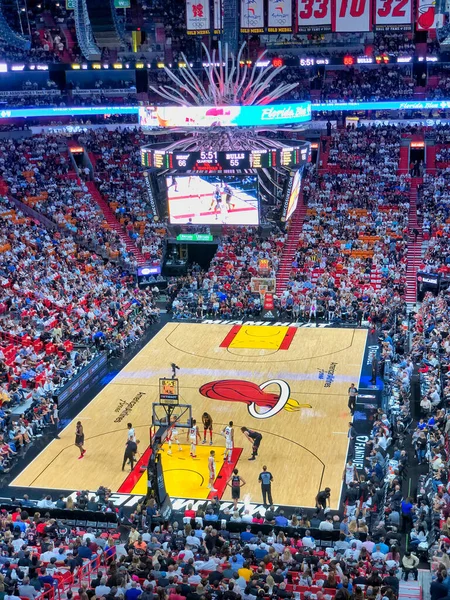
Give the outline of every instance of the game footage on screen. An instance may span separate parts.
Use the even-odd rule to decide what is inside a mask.
[[[221,223],[235,225],[259,225],[258,195],[257,176],[207,175],[179,176],[175,175],[166,178],[170,219],[172,224],[215,224]]]

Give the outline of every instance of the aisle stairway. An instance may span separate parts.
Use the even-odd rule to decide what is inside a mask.
[[[132,252],[138,264],[141,265],[148,263],[142,253],[136,245],[126,233],[109,206],[102,196],[94,182],[85,182],[88,189],[93,198],[100,208],[104,215],[106,221],[111,229],[116,231],[126,247],[128,252]]]
[[[422,600],[422,588],[419,582],[417,581],[410,580],[406,582],[401,579],[399,589],[399,600]]]
[[[319,166],[319,172],[325,172],[328,168],[328,161],[330,145],[331,137],[326,136],[322,134],[319,143],[320,148],[319,153],[320,151],[319,158],[320,159]],[[326,140],[327,142],[325,151],[322,150],[323,146],[322,145],[322,140]]]
[[[409,219],[408,223],[409,235],[407,262],[406,285],[406,302],[415,304],[417,296],[417,281],[416,274],[421,263],[422,247],[423,236],[422,229],[422,225],[418,222],[417,211],[417,186],[423,182],[423,178],[412,178],[411,182],[410,197]],[[413,229],[417,229],[419,233],[416,241],[414,241]]]
[[[291,220],[289,231],[286,243],[284,247],[282,256],[276,278],[276,292],[278,296],[285,290],[290,277],[292,265],[305,218],[307,209],[303,202],[303,196],[300,194],[299,202]]]

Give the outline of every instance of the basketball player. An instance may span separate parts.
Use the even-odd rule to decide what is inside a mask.
[[[216,492],[217,490],[218,489],[214,488],[214,484],[216,476],[215,457],[215,451],[211,449],[210,454],[208,460],[209,480],[208,487],[211,491],[212,492]]]
[[[202,443],[206,444],[207,431],[209,430],[210,444],[211,446],[213,442],[212,440],[213,426],[213,424],[212,417],[206,412],[204,412],[202,416],[202,420],[204,429],[204,439]]]
[[[167,432],[166,437],[166,442],[168,443],[169,449],[167,452],[167,455],[172,455],[172,441],[178,444],[178,449],[181,453],[182,447],[179,441],[178,435],[178,431],[176,425],[176,418],[171,417],[171,424]]]
[[[80,421],[78,421],[76,425],[76,429],[75,444],[78,448],[80,451],[80,456],[77,458],[81,459],[83,458],[86,452],[87,451],[83,448],[84,442],[84,432],[83,427]]]
[[[215,202],[214,211],[216,220],[218,220],[218,215],[221,211],[222,194],[220,189],[219,184],[216,184],[215,189],[213,193],[213,198],[210,207],[210,210]]]
[[[174,191],[177,192],[178,192],[178,183],[176,177],[172,176],[172,180],[171,185],[168,186],[168,190],[169,189],[172,187],[174,187]]]
[[[223,429],[222,433],[225,438],[225,447],[224,460],[228,460],[227,461],[230,465],[232,461],[232,455],[234,444],[234,436],[233,421],[230,421],[228,425]]]
[[[234,509],[237,510],[237,505],[240,498],[240,488],[247,483],[238,475],[238,469],[234,468],[232,476],[228,479],[227,485],[230,485],[232,493],[232,497],[234,504]]]
[[[232,205],[231,200],[233,196],[233,191],[231,187],[227,184],[225,184],[224,189],[225,196],[225,200],[228,212],[230,212],[231,208],[232,208],[236,207],[235,206],[234,202]]]
[[[262,439],[262,435],[258,432],[249,429],[245,427],[242,427],[241,430],[249,441],[251,442],[252,446],[252,456],[247,460],[255,460],[258,453],[258,450]]]
[[[192,419],[191,425],[188,431],[187,438],[190,443],[191,448],[190,455],[192,458],[196,458],[196,449],[198,440],[202,440],[200,435],[198,426],[196,424],[196,420]]]
[[[343,478],[344,481],[347,486],[352,482],[357,482],[359,479],[358,475],[357,470],[351,459],[349,459],[345,467]]]
[[[136,442],[135,430],[134,429],[132,425],[132,423],[128,423],[127,426],[128,427],[127,440],[128,441]]]

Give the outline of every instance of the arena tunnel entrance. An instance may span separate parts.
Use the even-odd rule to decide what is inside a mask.
[[[410,172],[412,169],[411,175],[416,176],[422,176],[425,168],[426,162],[426,157],[425,155],[426,151],[424,142],[412,142],[410,147],[409,158]],[[422,165],[422,173],[420,173],[420,165]]]

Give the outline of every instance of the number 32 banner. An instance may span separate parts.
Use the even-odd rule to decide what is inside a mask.
[[[375,29],[410,29],[412,25],[412,0],[375,0]]]

